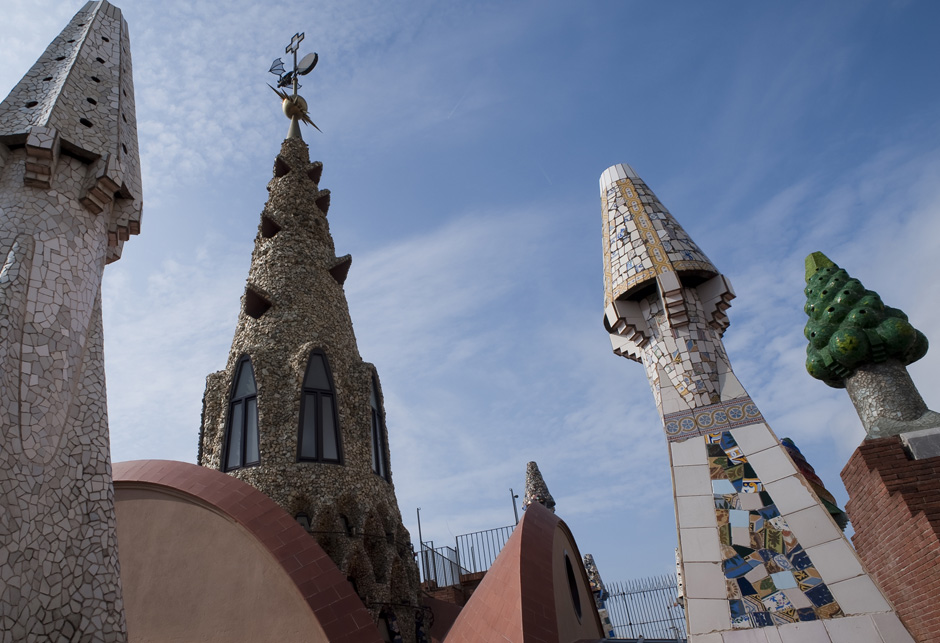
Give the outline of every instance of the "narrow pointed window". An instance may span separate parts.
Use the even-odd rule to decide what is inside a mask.
[[[311,352],[303,383],[302,391],[299,434],[298,460],[340,463],[342,454],[334,388],[326,356],[322,351],[316,350]]]
[[[257,388],[250,359],[245,355],[238,363],[231,397],[227,425],[225,457],[223,471],[229,471],[260,464],[257,400]]]
[[[378,389],[375,377],[373,377],[370,401],[371,409],[371,425],[372,471],[388,481],[389,477],[387,458],[387,442],[386,431],[379,403]]]

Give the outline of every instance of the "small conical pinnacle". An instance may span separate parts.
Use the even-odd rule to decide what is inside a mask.
[[[805,263],[805,279],[808,283],[810,279],[818,270],[828,267],[837,267],[824,253],[817,251],[806,256]]]
[[[554,513],[555,502],[546,485],[539,470],[537,463],[533,461],[527,464],[523,509],[527,508],[530,504],[537,502],[543,505]]]

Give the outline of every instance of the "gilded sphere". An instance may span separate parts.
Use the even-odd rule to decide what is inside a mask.
[[[292,118],[295,116],[301,118],[306,115],[308,106],[304,98],[298,95],[296,96],[289,96],[282,101],[282,108],[284,113],[288,118]]]

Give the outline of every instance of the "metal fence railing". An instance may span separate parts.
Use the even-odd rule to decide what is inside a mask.
[[[635,639],[642,636],[648,639],[656,639],[674,641],[683,641],[687,640],[684,611],[677,601],[677,580],[674,574],[664,575],[619,583],[615,582],[606,584],[608,595],[606,606],[613,628],[619,638]]]
[[[452,547],[446,546],[435,548],[431,542],[422,543],[421,566],[422,582],[430,582],[439,587],[446,587],[459,584],[461,575],[470,573],[459,564],[457,550]]]
[[[514,530],[514,526],[509,526],[459,535],[456,539],[456,550],[459,564],[471,573],[488,570]]]

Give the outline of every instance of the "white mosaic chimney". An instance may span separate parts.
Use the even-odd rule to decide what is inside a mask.
[[[0,430],[0,641],[79,640],[126,641],[116,544],[106,404],[101,313],[101,280],[105,263],[119,259],[124,239],[140,231],[141,191],[128,31],[120,10],[104,1],[85,5],[0,105]]]
[[[885,598],[866,573],[854,551],[813,490],[792,461],[733,372],[721,339],[730,322],[725,314],[735,294],[730,285],[629,165],[614,165],[601,175],[605,285],[605,322],[615,354],[643,363],[663,422],[671,460],[687,623],[691,641],[699,643],[852,641],[856,643],[913,642]]]

